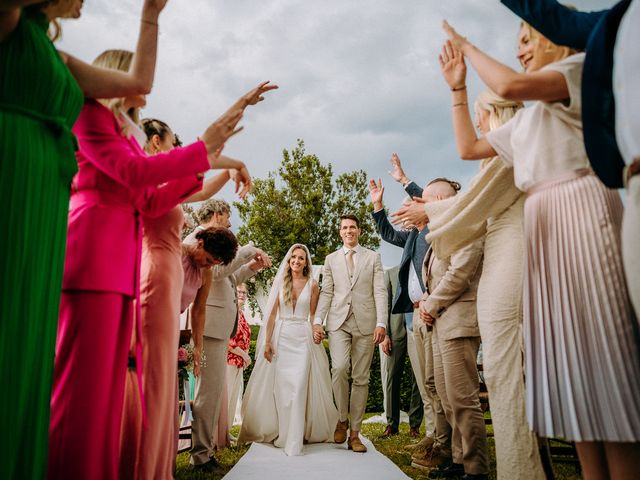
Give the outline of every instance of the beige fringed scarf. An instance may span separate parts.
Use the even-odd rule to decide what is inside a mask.
[[[507,166],[498,156],[483,161],[481,169],[471,182],[469,190],[465,192],[444,200],[425,204],[425,210],[429,219],[429,233],[426,238],[438,258],[447,258],[458,250],[466,246],[485,235],[487,228],[487,220],[492,217],[498,217],[524,194],[514,186],[513,168]]]

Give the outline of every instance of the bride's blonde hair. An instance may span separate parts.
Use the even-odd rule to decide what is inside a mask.
[[[308,277],[310,274],[312,266],[310,256],[307,247],[302,244],[294,244],[291,248],[291,255],[286,259],[287,263],[285,269],[283,281],[283,296],[285,305],[292,306],[293,292],[293,286],[291,268],[289,263],[294,251],[298,249],[302,250],[305,254],[305,265],[302,272],[304,277]]]

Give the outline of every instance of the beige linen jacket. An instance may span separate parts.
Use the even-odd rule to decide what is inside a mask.
[[[426,290],[422,299],[426,301],[426,309],[436,320],[439,338],[446,340],[464,337],[475,337],[480,335],[478,328],[476,302],[478,285],[482,269],[482,260],[484,239],[480,239],[451,255],[441,260],[437,258],[432,249],[428,251],[423,264],[423,279]]]
[[[357,258],[352,279],[350,279],[345,256],[342,248],[326,256],[323,272],[322,287],[315,316],[317,324],[319,319],[326,323],[327,331],[335,331],[340,328],[352,309],[358,328],[362,334],[368,335],[373,333],[378,323],[388,326],[388,301],[387,290],[384,280],[384,274],[379,254],[361,246],[357,246],[356,254]]]
[[[239,248],[235,258],[227,265],[213,265],[212,270],[212,280],[206,302],[205,315],[205,321],[203,335],[207,337],[222,339],[229,339],[236,328],[238,315],[236,286],[244,282],[256,274],[247,264],[253,259],[258,250],[253,245],[246,245]]]

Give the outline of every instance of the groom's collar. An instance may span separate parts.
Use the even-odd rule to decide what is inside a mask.
[[[358,244],[352,248],[350,248],[344,245],[342,246],[342,250],[345,255],[346,255],[349,250],[353,250],[355,252],[353,253],[358,253],[360,250],[361,246]]]

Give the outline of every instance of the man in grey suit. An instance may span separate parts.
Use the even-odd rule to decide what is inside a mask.
[[[236,286],[243,283],[262,269],[270,265],[270,259],[263,251],[251,245],[246,245],[239,248],[235,258],[226,266],[215,265],[212,269],[211,282],[207,293],[199,291],[198,295],[207,294],[203,326],[195,322],[200,316],[194,315],[192,328],[195,348],[203,352],[206,357],[206,366],[202,367],[196,381],[193,413],[192,432],[191,465],[193,469],[220,473],[224,473],[213,457],[213,435],[217,427],[225,378],[228,340],[235,335],[238,318],[237,295]],[[230,228],[230,206],[224,200],[210,199],[198,210],[198,218],[201,224],[184,242],[189,243],[198,229],[213,227]]]
[[[404,313],[392,313],[392,300],[396,296],[399,284],[398,279],[399,265],[384,271],[389,301],[389,328],[384,341],[380,346],[385,355],[381,355],[381,368],[384,393],[384,403],[387,422],[387,427],[382,435],[383,438],[397,434],[399,430],[400,416],[400,396],[402,379],[407,351],[408,334]],[[411,371],[411,398],[409,412],[410,436],[415,438],[420,435],[419,430],[424,416],[424,406],[420,390],[416,381],[415,375]]]
[[[387,324],[388,301],[380,255],[357,244],[360,233],[358,218],[352,215],[342,215],[340,223],[340,235],[344,244],[340,249],[326,257],[323,272],[322,288],[314,321],[314,340],[319,341],[324,335],[322,324],[326,319],[326,327],[329,332],[329,343],[332,367],[332,385],[339,417],[334,436],[335,443],[342,443],[346,440],[350,414],[352,423],[347,447],[355,452],[363,453],[367,450],[358,437],[367,402],[370,367],[373,356],[374,346],[384,341]],[[352,383],[350,403],[348,374],[351,368]]]

